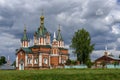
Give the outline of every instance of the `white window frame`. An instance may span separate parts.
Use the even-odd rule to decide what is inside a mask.
[[[34,64],[38,64],[38,58],[35,58],[34,60]]]
[[[28,64],[32,64],[32,59],[30,58],[28,58],[27,61]]]
[[[63,64],[66,63],[66,62],[63,58],[62,61]]]
[[[43,59],[44,64],[48,64],[48,59],[46,58]]]

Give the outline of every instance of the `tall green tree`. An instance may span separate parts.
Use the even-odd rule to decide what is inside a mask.
[[[75,51],[75,52],[77,55],[77,60],[83,63],[84,64],[86,64],[89,59],[90,61],[90,54],[94,49],[94,44],[91,44],[91,38],[89,32],[84,29],[80,29],[82,30],[78,30],[78,31],[74,33],[74,35],[72,39],[72,43],[71,46]]]

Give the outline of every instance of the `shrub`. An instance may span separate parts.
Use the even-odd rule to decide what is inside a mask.
[[[90,68],[91,68],[93,64],[89,58],[86,63],[87,67]]]

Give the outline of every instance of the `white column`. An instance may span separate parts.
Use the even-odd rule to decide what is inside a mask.
[[[50,54],[49,57],[49,66],[51,66],[50,61]]]
[[[33,65],[34,61],[33,58],[33,54],[32,56],[32,67]]]
[[[46,45],[46,39],[44,39],[44,45]]]
[[[51,41],[50,40],[50,35],[49,38],[47,39],[49,39],[48,41],[49,45]]]
[[[21,70],[21,64],[19,64],[19,70]]]
[[[43,45],[43,38],[41,38],[41,45]]]
[[[18,56],[16,56],[16,67],[18,67]]]
[[[36,39],[36,44],[39,45],[39,39]]]
[[[39,54],[39,66],[42,66],[42,56],[43,55]]]
[[[61,54],[59,57],[59,63],[61,63]]]
[[[27,54],[25,54],[25,66],[27,66]]]
[[[40,45],[40,37],[38,40],[38,44]]]
[[[24,47],[28,47],[26,45],[26,41],[24,41]]]
[[[28,42],[28,48],[30,46],[30,42]]]

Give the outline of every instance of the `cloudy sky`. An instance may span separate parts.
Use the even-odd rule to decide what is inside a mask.
[[[27,30],[28,35],[31,40],[31,44],[32,46],[33,37],[33,33],[36,31],[40,24],[40,20],[41,10],[44,9],[45,21],[45,25],[49,32],[50,31],[52,35],[58,28],[58,24],[61,24],[61,28],[63,36],[66,46],[68,46],[71,42],[72,37],[75,31],[79,29],[84,28],[88,31],[89,31],[92,39],[92,43],[96,44],[95,49],[92,54],[92,58],[96,58],[102,55],[105,49],[105,45],[109,46],[108,47],[108,51],[109,51],[115,55],[116,55],[120,54],[120,0],[11,0],[0,0],[0,49],[0,56],[10,56],[11,61],[15,60],[15,49],[19,48],[21,46],[20,44],[20,40],[23,34],[24,24],[26,24]]]

